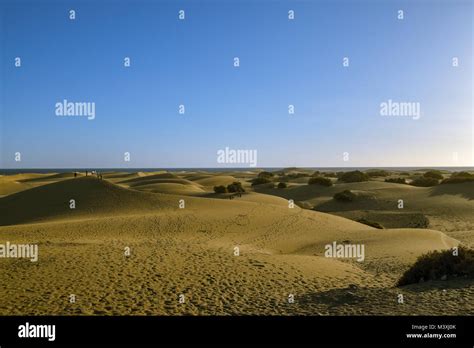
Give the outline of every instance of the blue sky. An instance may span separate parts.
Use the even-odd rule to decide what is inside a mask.
[[[225,148],[258,150],[258,167],[313,166],[454,166],[473,165],[473,6],[470,0],[358,1],[233,1],[20,1],[2,0],[0,4],[0,128],[0,168],[156,167],[219,167],[216,152]],[[389,99],[402,102],[420,102],[422,113],[418,121],[408,117],[382,117],[379,104]],[[96,119],[55,116],[55,104],[65,99],[74,102],[95,102]],[[131,68],[123,67],[123,57],[131,57]],[[342,57],[350,57],[350,67],[342,67]],[[184,22],[177,18],[181,8],[187,13]],[[14,57],[21,57],[22,67],[14,67]],[[69,20],[69,9],[76,10],[76,20]],[[233,67],[233,57],[240,57],[240,68]],[[288,104],[295,105],[295,115],[288,115]],[[452,57],[459,57],[459,67],[452,67]],[[179,104],[185,104],[186,114],[178,114]],[[295,20],[288,20],[289,9],[295,10]],[[404,10],[404,20],[397,20],[398,9]],[[131,153],[131,162],[124,162],[124,152]],[[16,152],[21,152],[21,162],[14,161]],[[343,161],[343,152],[349,152],[349,161]]]

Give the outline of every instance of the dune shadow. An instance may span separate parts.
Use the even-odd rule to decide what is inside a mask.
[[[439,280],[435,280],[427,281],[422,283],[410,284],[398,287],[398,288],[403,289],[407,291],[419,293],[426,292],[424,291],[440,290],[440,291],[452,289],[460,289],[469,287],[474,285],[474,279],[470,278],[458,277],[456,278],[451,278],[445,281]]]
[[[469,200],[474,200],[474,181],[469,183],[447,184],[443,184],[436,186],[431,189],[429,194],[430,196],[451,195],[459,195]]]
[[[376,199],[357,199],[353,202],[340,202],[333,199],[326,201],[316,205],[313,210],[324,212],[344,212],[358,210],[382,210],[386,209],[385,205],[380,201]]]

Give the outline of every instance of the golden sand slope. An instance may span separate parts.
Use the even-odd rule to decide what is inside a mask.
[[[37,187],[0,198],[0,210],[2,214],[0,218],[0,225],[9,225],[61,219],[92,218],[104,215],[127,214],[139,212],[151,212],[177,205],[177,201],[171,197],[129,190],[91,176],[65,180]],[[71,200],[75,200],[75,208],[71,209]]]
[[[141,186],[154,184],[158,184],[171,183],[176,184],[189,185],[197,187],[201,187],[200,185],[188,180],[179,178],[161,178],[159,179],[153,179],[141,180],[129,183],[129,187],[138,188]]]
[[[144,175],[139,175],[136,177],[122,181],[118,183],[125,184],[129,184],[148,181],[158,179],[178,179],[178,178],[175,174],[171,173],[160,173],[158,174],[148,175],[142,176]]]
[[[343,216],[353,218],[364,216],[370,211],[370,219],[390,227],[400,222],[399,226],[407,226],[412,219],[415,226],[419,215],[426,216],[429,220],[429,227],[445,232],[458,231],[474,231],[474,182],[457,184],[447,184],[434,187],[416,187],[408,185],[375,181],[337,184],[330,187],[326,187],[318,185],[291,185],[286,189],[276,189],[257,188],[258,192],[276,195],[288,199],[304,202],[320,211],[329,212]],[[361,193],[365,193],[365,197],[350,203],[336,201],[332,198],[334,194],[345,190],[350,190]],[[398,203],[400,199],[405,203],[403,209],[398,209]],[[374,212],[381,212],[378,216]],[[397,219],[395,215],[400,215]]]
[[[72,173],[62,173],[47,175],[43,175],[36,177],[29,177],[22,180],[20,181],[22,182],[51,181],[57,181],[63,179],[68,179],[76,177],[80,177],[86,175],[82,173],[77,173],[75,174],[71,172]]]
[[[25,174],[6,175],[0,176],[0,197],[25,190],[35,186],[43,184],[43,183],[28,182],[29,180],[36,179],[40,179],[49,176],[50,174],[29,173]]]
[[[124,188],[96,178],[87,177],[62,181],[21,192],[0,199],[1,218],[0,241],[40,243],[39,263],[15,259],[0,259],[0,282],[2,289],[0,300],[0,314],[421,314],[460,313],[474,313],[474,303],[460,303],[474,294],[474,285],[466,283],[458,284],[445,297],[444,292],[429,285],[419,285],[402,289],[393,288],[394,281],[418,255],[427,251],[452,247],[458,242],[437,231],[412,229],[378,230],[344,218],[323,213],[288,207],[286,200],[257,194],[250,194],[231,200],[191,197],[185,197],[186,208],[180,210],[177,203],[183,196],[142,192]],[[335,241],[365,244],[366,260],[362,262],[324,257],[324,246]],[[405,306],[397,305],[396,297],[400,290],[407,295]],[[77,208],[72,212],[67,205],[71,197],[76,198]],[[72,304],[67,300],[70,294],[77,295],[77,303]],[[131,257],[124,257],[124,247],[131,248]],[[288,294],[295,294],[295,303],[288,304]],[[185,294],[185,304],[179,303],[179,294]],[[239,256],[234,255],[238,246]]]
[[[120,186],[140,191],[181,195],[199,195],[205,193],[201,185],[186,179],[177,176],[171,173],[159,173],[159,174],[137,177],[122,181],[118,181]]]
[[[202,178],[194,180],[193,181],[203,186],[211,187],[216,186],[222,185],[226,186],[236,181],[238,181],[235,177],[228,175],[217,175],[215,176],[208,177],[206,178]]]
[[[179,183],[165,182],[159,183],[161,182],[157,182],[150,184],[143,184],[132,186],[133,189],[141,191],[171,194],[178,195],[193,195],[205,193],[203,189],[196,185],[192,185]]]

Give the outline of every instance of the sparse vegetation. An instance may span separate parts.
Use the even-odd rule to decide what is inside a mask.
[[[341,175],[340,175],[338,180],[347,183],[360,182],[367,181],[369,180],[369,176],[367,174],[357,170],[356,171],[352,171],[346,172]]]
[[[309,177],[310,175],[306,173],[291,173],[286,175],[289,179],[295,179],[303,177]]]
[[[292,173],[288,174],[283,174],[278,177],[277,180],[283,182],[287,182],[293,179],[297,179],[303,177],[309,177],[310,175],[306,173]]]
[[[400,286],[431,280],[444,280],[450,277],[474,277],[474,250],[462,246],[457,250],[459,254],[455,255],[453,250],[437,251],[430,252],[419,257],[413,266],[411,266],[402,276],[396,285]]]
[[[245,192],[245,190],[240,182],[234,182],[231,184],[227,185],[227,187],[223,185],[215,186],[214,187],[214,192],[219,194],[226,193],[238,193]]]
[[[281,176],[277,178],[277,181],[284,182],[289,182],[289,178],[285,176]]]
[[[287,188],[287,184],[284,182],[279,182],[277,186],[279,188],[277,189],[282,189]]]
[[[262,177],[258,177],[254,179],[253,178],[251,186],[254,186],[263,184],[267,184],[273,182],[270,179]]]
[[[385,177],[390,175],[390,173],[384,170],[371,170],[366,172],[369,177]]]
[[[227,188],[225,186],[221,185],[217,186],[214,186],[214,192],[217,193],[225,193],[227,192]]]
[[[468,173],[470,172],[463,171],[461,172],[454,172],[451,174],[451,178],[456,177],[465,177],[474,178],[474,174]]]
[[[316,184],[328,187],[333,185],[331,179],[319,176],[317,177],[311,177],[308,181],[308,185],[312,185]]]
[[[384,227],[380,224],[376,222],[370,221],[364,218],[360,218],[356,220],[358,222],[375,228],[380,229],[384,229]]]
[[[275,175],[272,173],[267,171],[263,171],[259,173],[258,174],[257,178],[263,178],[270,179]]]
[[[443,179],[443,177],[442,173],[438,170],[432,170],[425,172],[423,175],[423,177],[428,178],[433,178],[439,180]]]
[[[469,182],[473,182],[474,180],[474,175],[469,173],[470,172],[455,172],[451,174],[450,178],[445,179],[440,183],[443,184],[451,184]]]
[[[423,214],[417,214],[415,218],[411,221],[407,227],[418,228],[428,228],[430,223],[429,219]]]
[[[405,184],[407,183],[405,178],[398,177],[400,178],[389,178],[385,179],[385,182],[394,183]]]
[[[355,200],[356,198],[356,194],[349,190],[344,190],[344,191],[337,193],[333,196],[333,199],[338,201],[345,202],[351,202]]]
[[[233,182],[233,183],[228,185],[227,187],[227,191],[231,193],[234,193],[245,192],[245,190],[240,182]]]
[[[436,186],[438,183],[438,179],[427,177],[421,176],[423,177],[418,177],[414,179],[411,183],[411,185],[421,187],[429,187]]]

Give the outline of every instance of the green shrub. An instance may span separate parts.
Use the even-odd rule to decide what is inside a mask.
[[[433,178],[439,180],[443,179],[443,176],[441,172],[437,170],[432,170],[425,172],[423,175],[423,177],[428,178]]]
[[[450,178],[445,179],[440,183],[443,184],[450,184],[459,183],[470,182],[474,181],[474,175],[467,172],[456,172],[451,174]]]
[[[472,174],[468,172],[463,171],[461,172],[454,172],[451,174],[451,178],[458,177],[474,178],[474,174]]]
[[[411,185],[421,187],[427,187],[436,186],[438,183],[438,179],[427,177],[426,177],[422,176],[424,177],[419,177],[414,179],[411,183]]]
[[[394,183],[405,184],[407,183],[405,179],[406,178],[389,178],[385,179],[385,182]]]
[[[289,180],[289,178],[288,177],[283,175],[284,176],[279,176],[277,179],[278,181],[283,182],[288,182]]]
[[[225,193],[227,192],[227,188],[225,186],[221,185],[219,186],[214,186],[214,192],[217,193]]]
[[[361,218],[356,220],[357,222],[362,223],[369,226],[374,227],[378,229],[384,229],[384,227],[380,224],[379,223],[367,220],[365,218]]]
[[[293,179],[297,179],[303,177],[309,177],[310,175],[306,173],[291,173],[289,174],[283,174],[279,176],[279,177],[275,179],[282,182],[287,182]]]
[[[297,179],[303,177],[309,177],[310,175],[306,173],[291,173],[286,176],[290,179]]]
[[[465,248],[466,247],[459,247],[457,256],[453,255],[453,250],[437,251],[430,252],[419,257],[413,265],[402,275],[397,284],[399,286],[416,283],[423,281],[441,279],[446,279],[451,276],[457,276],[474,278],[474,250]]]
[[[416,214],[410,222],[407,227],[414,228],[428,228],[430,223],[429,219],[423,214]]]
[[[390,173],[384,170],[371,170],[366,172],[369,177],[385,177],[390,175]]]
[[[357,170],[355,171],[346,172],[341,175],[340,175],[338,180],[346,183],[359,182],[367,181],[369,180],[369,176],[367,174]]]
[[[264,184],[271,183],[272,181],[270,179],[262,177],[258,177],[254,179],[253,178],[251,186],[254,186]]]
[[[326,172],[322,174],[324,175],[322,176],[336,178],[338,177],[337,174],[338,173],[332,172]]]
[[[440,183],[443,184],[452,184],[470,182],[474,182],[474,178],[462,177],[456,177],[452,178],[449,178],[445,179]]]
[[[272,173],[267,171],[263,171],[259,173],[257,177],[260,178],[264,178],[269,179],[273,177],[275,175]]]
[[[355,200],[356,199],[356,195],[352,192],[349,190],[344,190],[344,191],[337,193],[333,196],[333,199],[343,202],[351,202]]]
[[[284,182],[279,182],[277,187],[280,189],[282,189],[287,188],[287,184]]]
[[[233,182],[233,183],[228,185],[227,187],[227,191],[231,193],[245,192],[245,190],[240,182]]]
[[[311,177],[308,181],[308,185],[312,185],[316,184],[324,186],[328,186],[328,187],[333,185],[331,180],[329,178],[321,177]]]

